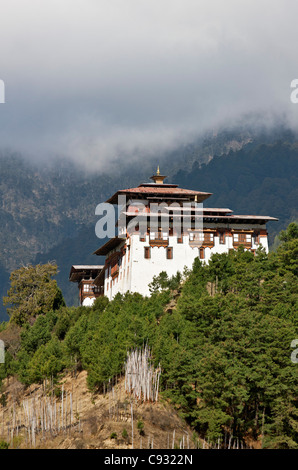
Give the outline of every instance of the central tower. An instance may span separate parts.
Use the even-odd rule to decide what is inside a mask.
[[[277,219],[266,216],[242,215],[233,215],[231,210],[226,208],[203,208],[203,203],[212,193],[180,188],[177,184],[164,184],[165,176],[161,175],[158,167],[156,174],[151,177],[152,183],[142,183],[138,187],[119,190],[105,202],[111,204],[119,204],[120,195],[124,202],[121,209],[121,227],[118,234],[93,253],[99,256],[105,256],[105,264],[93,283],[111,300],[117,293],[137,292],[143,295],[150,295],[149,286],[154,276],[165,270],[169,277],[183,271],[184,267],[191,268],[196,257],[207,263],[213,253],[225,253],[242,245],[253,252],[261,245],[268,251],[266,222]]]

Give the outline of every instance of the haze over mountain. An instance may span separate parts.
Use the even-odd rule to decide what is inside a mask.
[[[183,187],[211,192],[213,196],[206,201],[207,205],[229,207],[236,213],[260,214],[278,217],[280,222],[268,224],[271,245],[276,234],[290,222],[298,218],[296,204],[298,196],[297,186],[298,139],[292,131],[279,126],[270,132],[255,133],[251,130],[237,129],[208,134],[157,159],[146,160],[140,165],[129,164],[123,166],[119,161],[118,172],[113,174],[85,171],[68,160],[57,160],[55,164],[41,165],[30,163],[20,155],[2,151],[0,161],[0,190],[1,200],[0,219],[1,223],[0,240],[2,249],[0,255],[1,292],[4,296],[8,287],[9,272],[23,264],[56,260],[60,271],[57,278],[68,304],[75,304],[77,300],[77,287],[68,282],[70,265],[85,263],[96,264],[100,261],[92,253],[104,242],[96,237],[94,229],[98,216],[94,215],[97,204],[104,201],[118,189],[130,187],[147,180],[155,170],[157,164],[161,164],[162,172],[168,175],[168,182],[174,182]]]
[[[212,0],[189,0],[185,3],[180,0],[149,1],[135,0],[94,1],[90,0],[36,1],[1,0],[0,42],[3,46],[1,53],[0,77],[5,83],[5,104],[0,106],[0,145],[20,152],[32,160],[45,162],[61,154],[89,169],[105,171],[112,162],[128,160],[135,165],[139,162],[172,151],[196,139],[198,133],[238,124],[242,120],[247,125],[249,115],[256,128],[265,125],[270,126],[281,117],[293,128],[297,127],[298,108],[290,100],[292,79],[297,78],[296,55],[298,3],[294,0],[277,0],[273,3],[266,0]]]

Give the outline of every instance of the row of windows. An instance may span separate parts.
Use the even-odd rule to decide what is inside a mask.
[[[127,254],[122,254],[118,251],[118,256],[111,261],[106,271],[108,276],[112,275],[113,276],[117,275],[119,269],[122,265],[125,266],[127,261],[128,264],[130,260],[130,247],[128,244],[127,249]]]
[[[82,289],[84,293],[100,293],[100,288],[101,287],[97,286],[90,284],[84,284]]]
[[[150,259],[151,257],[151,247],[145,247],[144,250],[144,258],[146,259]],[[173,248],[171,247],[167,247],[166,250],[166,258],[169,259],[173,259]],[[199,249],[199,257],[200,259],[204,259],[205,257],[205,248],[201,247]],[[244,243],[244,240],[241,240],[241,243]],[[255,250],[250,250],[253,252],[255,252]],[[249,240],[249,238],[245,239],[248,240]]]
[[[191,231],[189,234],[189,241],[198,241],[204,243],[214,243],[214,237],[218,235],[211,232],[200,232],[196,233]],[[233,233],[233,241],[236,243],[251,243],[252,239],[252,233]],[[164,232],[150,232],[149,240],[168,240],[168,233]],[[225,244],[226,240],[226,235],[224,231],[218,233],[219,241],[220,244]],[[177,237],[177,243],[183,243],[183,235]],[[140,241],[146,242],[145,235],[140,236]],[[258,243],[258,235],[254,235],[255,243]]]
[[[83,287],[83,292],[87,293],[88,292],[93,292],[93,286],[90,284],[84,284]]]
[[[115,276],[112,280],[107,280],[106,285],[107,292],[113,285],[119,281],[120,281],[125,278],[125,274],[128,279],[129,275],[129,268],[128,266],[126,271],[125,273],[125,269],[124,269],[120,271],[120,275]]]

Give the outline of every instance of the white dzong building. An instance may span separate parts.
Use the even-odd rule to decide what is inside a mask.
[[[145,296],[150,295],[149,286],[155,276],[165,270],[169,277],[183,271],[185,267],[191,268],[196,257],[207,263],[213,253],[226,253],[243,245],[245,249],[255,252],[260,245],[268,252],[268,243],[266,223],[277,219],[272,217],[249,215],[234,215],[232,210],[225,208],[211,208],[203,207],[203,202],[210,197],[211,193],[179,188],[177,184],[164,184],[164,178],[158,170],[156,175],[151,176],[153,183],[144,183],[135,188],[120,190],[105,202],[118,205],[120,196],[126,200],[121,210],[121,226],[118,231],[118,235],[112,238],[95,252],[96,255],[105,256],[105,265],[97,271],[97,275],[94,281],[97,291],[111,299],[118,293],[137,292]],[[162,203],[163,207],[159,213],[154,212],[157,204]],[[185,223],[179,231],[177,220]],[[168,221],[168,229],[165,229],[164,221]],[[137,218],[139,225],[132,224]]]

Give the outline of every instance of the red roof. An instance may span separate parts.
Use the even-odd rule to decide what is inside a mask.
[[[154,184],[148,184],[140,185],[139,187],[119,190],[110,198],[105,202],[114,204],[118,202],[117,201],[118,195],[129,195],[160,196],[166,197],[169,196],[176,196],[179,198],[184,196],[191,197],[197,196],[198,202],[201,202],[213,194],[204,192],[203,192],[180,188],[175,185],[165,185],[163,184],[159,185],[152,183]]]

